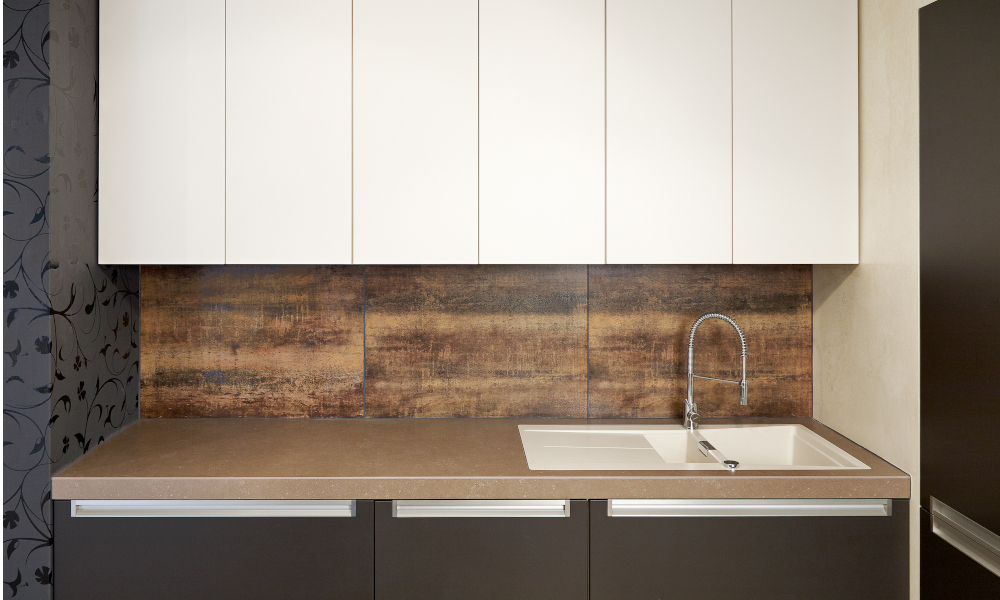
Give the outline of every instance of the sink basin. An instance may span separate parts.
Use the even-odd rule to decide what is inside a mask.
[[[801,470],[868,469],[866,465],[809,429],[801,425],[742,424],[738,425],[704,425],[693,433],[677,425],[520,425],[519,430],[529,469],[534,470],[729,470],[722,460],[738,460],[740,470]]]

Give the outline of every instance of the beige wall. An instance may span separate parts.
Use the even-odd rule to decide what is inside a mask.
[[[911,598],[918,599],[919,407],[919,199],[918,9],[928,0],[859,0],[860,86],[860,173],[861,265],[814,267],[814,417],[908,472],[912,476],[911,529]]]

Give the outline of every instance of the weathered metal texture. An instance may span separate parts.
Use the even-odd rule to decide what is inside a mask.
[[[739,406],[739,386],[696,379],[695,396],[702,417],[812,417],[811,267],[807,265],[751,266],[707,265],[619,266],[590,266],[589,285],[589,381],[590,417],[604,418],[680,417],[686,390],[687,348],[691,324],[701,315],[718,311],[732,317],[744,329],[748,345],[748,405]],[[735,330],[720,320],[708,320],[699,328],[695,345],[695,374],[734,380],[740,379],[740,342]]]
[[[142,269],[142,311],[141,414],[145,417],[363,417],[363,296],[363,267],[315,266],[156,267]]]
[[[142,276],[142,415],[148,417],[382,417],[608,418],[679,417],[686,388],[686,346],[691,323],[705,312],[723,312],[733,317],[747,333],[749,404],[740,407],[738,386],[697,379],[696,396],[703,417],[811,417],[811,268],[807,266],[679,266],[475,265],[471,266],[267,267],[145,267]],[[727,324],[708,321],[698,330],[696,373],[735,380],[740,372],[738,336]]]
[[[559,265],[531,266],[481,266],[367,267],[367,337],[366,388],[367,417],[585,417],[587,413],[587,266]]]

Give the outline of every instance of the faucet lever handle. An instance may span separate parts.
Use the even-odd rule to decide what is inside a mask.
[[[697,407],[697,403],[692,401],[685,401],[684,428],[695,429],[699,428],[700,418]]]

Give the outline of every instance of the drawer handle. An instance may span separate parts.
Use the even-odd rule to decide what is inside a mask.
[[[891,516],[891,499],[785,499],[781,500],[759,499],[703,499],[699,500],[651,499],[646,500],[622,499],[608,500],[608,515],[612,517],[720,517],[813,516]]]
[[[76,517],[353,517],[356,513],[355,501],[351,500],[72,500],[71,505],[71,516]]]
[[[566,500],[394,500],[392,507],[393,518],[442,518],[491,517],[509,518],[542,517],[570,517],[570,502]]]
[[[996,575],[1000,576],[1000,536],[979,524],[932,496],[931,500],[931,526],[934,533]]]

